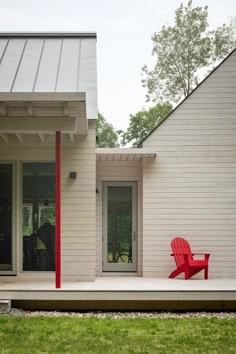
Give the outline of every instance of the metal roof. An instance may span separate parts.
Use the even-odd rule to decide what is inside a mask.
[[[0,33],[0,92],[10,93],[21,92],[46,92],[50,93],[55,92],[69,92],[73,93],[77,92],[86,93],[86,104],[87,118],[92,119],[97,118],[97,84],[96,61],[96,33],[43,33]]]

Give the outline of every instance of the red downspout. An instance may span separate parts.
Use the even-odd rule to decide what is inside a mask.
[[[60,131],[56,131],[56,223],[55,221],[56,227],[56,245],[55,243],[56,251],[56,257],[55,261],[56,267],[55,278],[55,282],[56,288],[61,288],[61,133]]]

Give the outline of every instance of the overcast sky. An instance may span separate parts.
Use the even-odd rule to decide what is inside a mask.
[[[154,62],[151,54],[152,46],[151,35],[161,29],[162,25],[174,22],[174,12],[182,0],[57,0],[0,0],[0,31],[92,31],[97,32],[98,82],[98,98],[99,110],[114,127],[120,129],[125,129],[128,125],[130,114],[134,114],[146,106],[145,99],[145,91],[141,83],[141,69],[144,64],[151,66]],[[236,15],[236,0],[195,0],[193,5],[208,6],[210,29],[229,21],[230,16]]]

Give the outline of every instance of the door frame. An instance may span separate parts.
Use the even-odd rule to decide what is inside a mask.
[[[102,220],[102,271],[105,272],[122,272],[120,273],[127,272],[137,272],[137,263],[138,265],[137,259],[138,251],[137,253],[138,246],[137,248],[138,242],[138,234],[137,230],[138,220],[137,206],[138,202],[137,187],[137,182],[123,181],[113,181],[111,182],[103,182],[102,212],[103,215]],[[118,186],[128,186],[132,187],[132,263],[111,263],[107,262],[107,218],[108,214],[107,211],[108,186],[120,187]]]
[[[16,171],[16,162],[14,161],[4,160],[0,160],[0,165],[11,165],[12,167],[12,197],[12,205],[11,220],[12,226],[11,231],[12,229],[11,252],[12,260],[11,264],[12,268],[11,270],[0,270],[0,276],[5,275],[16,275],[16,266],[17,262],[16,258],[17,254],[17,236],[16,238],[17,231],[16,233],[17,228],[16,221],[17,201],[17,195],[16,197],[17,191],[16,185],[17,180]]]

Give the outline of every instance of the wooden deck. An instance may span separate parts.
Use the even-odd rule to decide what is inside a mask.
[[[192,279],[187,281],[180,279],[127,278],[108,277],[97,278],[95,282],[70,282],[63,283],[61,289],[55,289],[54,281],[40,282],[16,281],[8,279],[0,282],[0,299],[5,299],[12,300],[13,305],[29,308],[45,308],[52,309],[56,308],[67,309],[93,310],[94,309],[130,309],[134,310],[151,309],[160,310],[215,309],[225,309],[236,310],[236,279],[220,279],[198,280]]]

